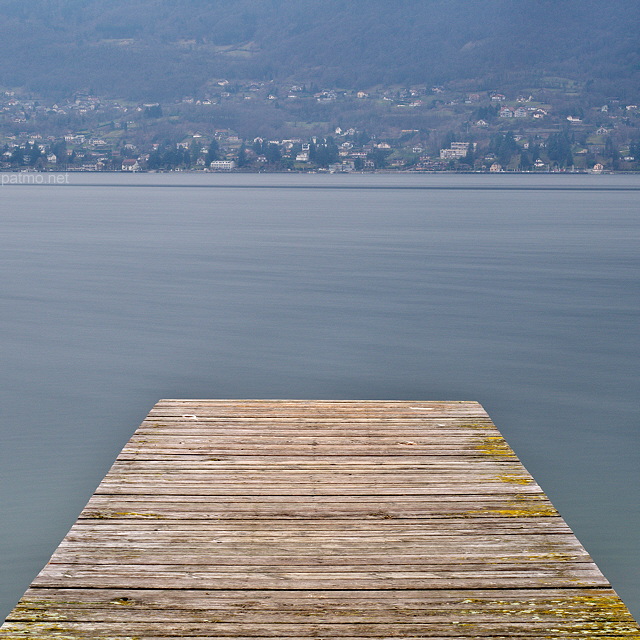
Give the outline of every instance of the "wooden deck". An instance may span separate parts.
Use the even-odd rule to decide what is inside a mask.
[[[164,638],[352,638],[493,638],[640,638],[640,630],[597,567],[501,436],[480,405],[470,402],[253,401],[163,400],[156,405],[128,443],[61,545],[1,628],[0,640],[99,638],[148,640]]]

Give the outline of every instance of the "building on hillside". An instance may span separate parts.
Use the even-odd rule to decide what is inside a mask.
[[[137,159],[126,159],[122,161],[121,169],[122,171],[135,172],[141,170]]]
[[[210,163],[210,168],[215,171],[230,171],[235,168],[235,162],[232,160],[217,160]]]
[[[449,149],[440,149],[440,159],[461,159],[465,157],[469,151],[475,152],[477,145],[476,143],[462,142],[452,142]]]

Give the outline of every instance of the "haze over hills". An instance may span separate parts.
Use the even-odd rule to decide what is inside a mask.
[[[0,87],[21,88],[45,96],[62,96],[80,90],[114,98],[134,100],[166,100],[205,93],[209,84],[222,78],[268,80],[314,83],[321,88],[365,89],[377,85],[396,85],[457,83],[469,90],[486,90],[505,86],[540,87],[550,75],[582,81],[595,101],[613,95],[629,101],[640,92],[640,52],[637,35],[640,31],[640,9],[637,0],[610,0],[605,4],[591,0],[408,0],[239,0],[119,0],[0,0]]]

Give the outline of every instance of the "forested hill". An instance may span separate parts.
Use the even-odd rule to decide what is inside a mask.
[[[358,89],[378,85],[440,84],[456,81],[473,90],[509,85],[536,86],[542,77],[557,76],[588,82],[593,94],[635,98],[640,84],[640,4],[635,0],[361,0],[108,0],[0,0],[0,87],[23,88],[49,97],[86,89],[100,95],[126,99],[170,99],[206,91],[207,83],[224,78],[313,82],[319,86]]]

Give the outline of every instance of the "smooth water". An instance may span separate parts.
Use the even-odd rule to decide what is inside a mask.
[[[155,402],[162,397],[479,400],[631,609],[640,619],[640,433],[639,428],[640,178],[611,176],[466,176],[70,175],[68,186],[0,186],[1,420],[0,613],[7,614],[63,537],[119,451]]]

